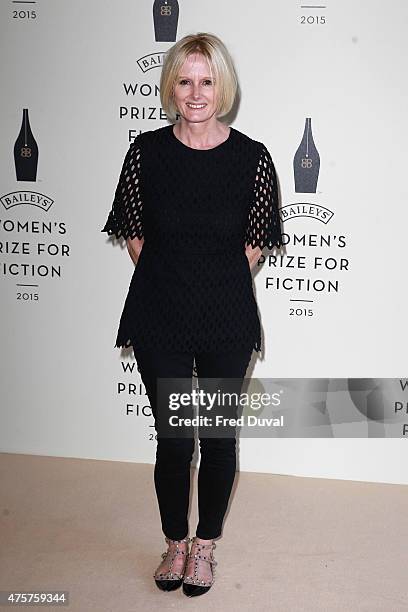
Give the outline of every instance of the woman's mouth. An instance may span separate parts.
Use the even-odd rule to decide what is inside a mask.
[[[185,105],[194,110],[198,110],[203,108],[208,104],[204,103],[200,104],[189,103],[185,103],[187,104]]]

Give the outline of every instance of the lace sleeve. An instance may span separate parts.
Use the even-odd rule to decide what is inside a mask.
[[[254,247],[259,246],[261,249],[266,246],[271,250],[275,244],[278,248],[282,246],[282,237],[280,225],[278,194],[276,172],[271,156],[264,144],[263,144],[256,174],[253,200],[249,214],[246,235],[246,243]]]
[[[126,239],[135,237],[142,238],[144,234],[142,212],[143,206],[141,196],[141,188],[140,184],[141,172],[141,155],[140,144],[137,138],[131,144],[126,154],[116,189],[112,207],[105,225],[101,231],[106,232],[110,235],[114,234],[118,238],[122,236]]]

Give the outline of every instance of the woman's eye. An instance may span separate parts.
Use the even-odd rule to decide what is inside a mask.
[[[191,82],[187,79],[181,79],[179,82],[180,85],[184,85],[189,83]],[[203,82],[204,85],[212,85],[212,80],[210,79],[205,79]]]

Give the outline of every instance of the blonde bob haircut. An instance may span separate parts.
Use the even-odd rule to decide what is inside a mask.
[[[174,99],[174,88],[181,69],[187,57],[194,53],[200,53],[207,59],[215,87],[216,103],[216,109],[215,113],[217,117],[225,116],[232,109],[238,86],[238,80],[232,59],[225,45],[217,36],[207,33],[198,33],[185,36],[174,44],[165,55],[160,81],[160,94],[162,107],[168,117],[175,118],[178,111]]]

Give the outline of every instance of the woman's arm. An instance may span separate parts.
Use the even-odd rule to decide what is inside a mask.
[[[255,179],[254,193],[249,214],[245,240],[245,253],[248,259],[249,264],[251,271],[260,258],[262,253],[262,249],[266,246],[271,250],[274,246],[281,248],[283,245],[282,235],[280,226],[279,205],[279,201],[276,172],[272,159],[268,150],[262,142],[261,149]]]
[[[257,245],[254,249],[251,245],[246,245],[245,249],[245,253],[248,259],[249,265],[251,270],[253,269],[260,257],[262,253],[262,249],[258,246]]]
[[[131,258],[136,266],[141,251],[144,243],[144,237],[140,238],[140,239],[136,237],[132,239],[131,238],[127,238],[126,243],[129,254]]]
[[[143,243],[144,232],[143,219],[143,204],[140,186],[141,174],[141,136],[139,134],[129,146],[123,162],[112,205],[109,215],[104,227],[101,231],[113,235],[118,239],[123,237],[127,242],[127,246],[129,254],[136,265]]]

